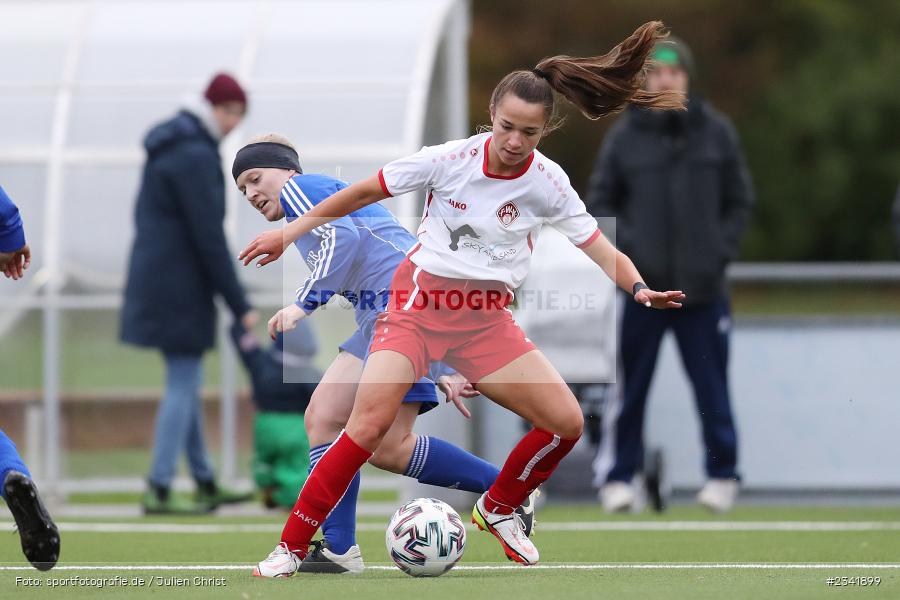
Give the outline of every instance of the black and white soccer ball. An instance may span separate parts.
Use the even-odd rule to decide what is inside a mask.
[[[437,577],[449,571],[462,557],[466,541],[466,531],[459,514],[447,504],[439,500],[431,498],[420,498],[411,501],[398,509],[390,520],[385,537],[387,550],[395,564],[404,572],[415,577]]]

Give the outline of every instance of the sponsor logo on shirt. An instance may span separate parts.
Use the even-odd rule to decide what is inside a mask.
[[[457,201],[452,199],[448,199],[448,204],[452,207],[459,210],[464,211],[467,209],[467,204],[463,202]]]
[[[450,243],[449,248],[453,251],[457,251],[459,246],[459,240],[464,236],[475,238],[480,238],[480,236],[470,225],[465,224],[455,230],[450,228],[444,221],[445,226],[450,234],[451,243]]]
[[[494,245],[486,245],[476,240],[464,240],[460,245],[466,249],[472,250],[488,257],[493,261],[502,261],[513,256],[518,252],[515,248],[508,248],[500,250]]]
[[[519,216],[519,211],[514,203],[510,201],[501,206],[496,213],[497,218],[504,227],[509,227]]]

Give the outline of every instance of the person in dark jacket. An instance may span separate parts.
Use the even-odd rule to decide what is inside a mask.
[[[670,328],[674,331],[686,371],[692,383],[702,423],[708,480],[697,500],[717,512],[731,508],[738,492],[737,441],[727,381],[728,338],[731,327],[729,302],[725,286],[725,268],[738,254],[740,240],[753,200],[751,181],[732,123],[697,94],[688,92],[695,64],[685,43],[671,37],[654,48],[655,67],[647,75],[646,87],[651,91],[674,88],[688,94],[688,111],[653,111],[632,107],[611,128],[600,150],[586,201],[589,211],[597,217],[616,217],[617,245],[630,257],[653,289],[680,289],[688,296],[682,311],[654,311],[626,302],[619,344],[625,383],[619,406],[609,406],[606,428],[612,434],[597,459],[597,484],[605,482],[600,495],[607,511],[628,510],[636,500],[631,480],[643,461],[642,432],[646,399],[663,333]]]
[[[307,321],[301,321],[296,329],[289,332],[289,343],[285,344],[285,334],[279,333],[267,351],[262,348],[256,335],[236,320],[231,327],[231,335],[251,381],[253,400],[257,410],[254,420],[254,444],[253,471],[255,482],[263,494],[263,502],[268,508],[281,507],[291,509],[308,475],[310,447],[304,420],[305,411],[322,375],[311,363],[319,347],[314,332]]]
[[[165,393],[157,415],[149,489],[142,502],[146,513],[192,512],[210,510],[220,504],[249,498],[219,489],[204,444],[201,396],[201,355],[213,346],[216,326],[215,294],[221,295],[233,314],[249,328],[257,319],[238,281],[224,231],[225,191],[218,146],[220,139],[236,127],[246,112],[247,96],[236,80],[224,73],[214,76],[203,96],[168,120],[152,128],[144,140],[147,156],[135,211],[136,235],[130,256],[121,325],[121,339],[126,343],[161,350],[167,367]],[[184,451],[198,488],[195,504],[183,503],[169,493],[179,455]]]

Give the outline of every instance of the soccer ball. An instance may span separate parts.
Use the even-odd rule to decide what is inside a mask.
[[[431,498],[420,498],[411,501],[398,509],[390,520],[385,537],[387,550],[395,564],[404,572],[415,577],[437,577],[449,571],[461,558],[464,550],[466,538],[465,528],[459,514],[447,504],[439,500]]]

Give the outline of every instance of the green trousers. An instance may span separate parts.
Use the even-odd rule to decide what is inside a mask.
[[[307,478],[309,463],[309,444],[305,429],[303,414],[289,413],[260,412],[256,414],[254,422],[254,446],[253,471],[256,484],[260,489],[269,489],[273,500],[280,506],[290,508],[294,506],[300,491]]]

